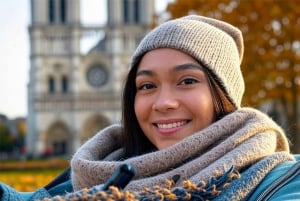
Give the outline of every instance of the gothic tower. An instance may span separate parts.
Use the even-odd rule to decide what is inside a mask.
[[[110,124],[119,122],[121,116],[120,97],[123,80],[128,69],[131,56],[141,38],[148,32],[154,13],[154,0],[107,0],[107,22],[105,26],[86,26],[81,23],[80,8],[81,4],[80,0],[31,0],[31,23],[29,27],[30,43],[30,74],[28,86],[28,108],[26,145],[28,154],[35,156],[46,154],[58,155],[71,154],[86,140],[92,136],[100,129]],[[89,40],[96,41],[93,47],[83,52],[84,41]]]

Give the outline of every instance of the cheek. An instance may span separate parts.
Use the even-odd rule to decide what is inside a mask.
[[[147,113],[149,113],[147,108],[149,108],[149,101],[144,101],[144,100],[139,97],[137,97],[135,98],[134,107],[135,113],[137,118],[139,122],[146,118],[147,117]],[[148,104],[146,103],[148,102]]]
[[[194,113],[195,116],[199,118],[200,121],[206,122],[206,124],[211,123],[213,122],[215,114],[215,111],[212,97],[210,93],[200,93],[192,98],[190,97],[188,102],[187,103],[188,106],[191,112]]]
[[[202,111],[203,118],[205,119],[207,124],[209,124],[213,123],[215,115],[215,110],[214,105],[212,99],[208,99],[210,100],[206,100],[206,102],[204,102],[203,107],[204,109]]]

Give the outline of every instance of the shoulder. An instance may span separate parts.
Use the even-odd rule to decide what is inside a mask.
[[[273,201],[296,200],[300,200],[300,188],[299,190],[300,183],[300,155],[295,155],[296,161],[292,161],[284,162],[279,165],[269,172],[255,190],[252,195],[249,199],[249,201],[254,200],[266,200]]]
[[[46,189],[42,188],[35,190],[37,191],[31,192],[20,192],[13,188],[5,184],[0,182],[0,201],[25,201],[36,200],[40,200],[46,198],[50,198],[51,196],[47,191]]]

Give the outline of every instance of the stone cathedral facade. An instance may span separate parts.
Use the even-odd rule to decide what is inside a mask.
[[[142,37],[148,32],[153,21],[154,13],[154,0],[107,0],[107,23],[103,26],[86,26],[81,23],[80,8],[80,0],[31,0],[31,22],[29,26],[30,48],[30,67],[28,89],[28,102],[27,135],[26,139],[27,155],[38,156],[45,154],[54,155],[70,155],[85,141],[102,128],[113,123],[119,122],[121,117],[121,90],[124,78],[128,70],[132,54]],[[92,47],[83,52],[84,41],[95,41]]]

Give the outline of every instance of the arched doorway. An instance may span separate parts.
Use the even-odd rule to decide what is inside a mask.
[[[82,145],[86,140],[87,140],[93,136],[102,129],[106,127],[111,124],[110,123],[109,121],[106,117],[97,114],[90,117],[86,120],[82,128],[80,136],[80,141]]]
[[[59,122],[55,122],[47,129],[45,143],[46,141],[46,149],[44,150],[45,154],[52,155],[63,155],[67,154],[70,148],[70,132],[66,124],[62,122],[58,121]]]

